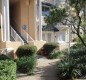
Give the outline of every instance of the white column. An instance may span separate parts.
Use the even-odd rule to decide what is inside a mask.
[[[71,34],[70,36],[71,32],[71,26],[69,26],[68,29],[68,56],[70,53],[70,42]]]
[[[10,41],[10,23],[9,10],[9,0],[5,0],[7,1],[7,41]]]
[[[1,13],[1,41],[3,41],[3,28],[2,25],[3,27],[3,22],[2,15]]]
[[[10,28],[9,15],[9,0],[2,0],[2,11],[3,23],[3,30],[2,28],[3,32],[3,41],[10,41]]]
[[[34,0],[34,13],[35,25],[35,40],[37,40],[37,0]]]
[[[39,40],[42,40],[42,0],[39,0]]]

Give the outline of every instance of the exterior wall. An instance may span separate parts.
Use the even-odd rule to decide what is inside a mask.
[[[46,40],[44,41],[49,42],[48,36],[48,34],[51,34],[51,41],[50,42],[54,42],[61,43],[65,42],[65,43],[69,41],[69,35],[67,27],[66,29],[64,29],[60,31],[56,32],[50,31],[43,31],[42,36],[43,36],[43,40]],[[71,43],[74,37],[75,39],[74,33],[73,35],[70,31],[71,34],[70,35],[71,37],[70,38]]]
[[[21,8],[20,1],[18,1],[18,2],[10,6],[10,19],[12,27],[14,27],[20,34],[21,32]]]
[[[56,4],[54,3],[58,0],[43,0],[41,1],[45,2],[52,4]]]
[[[2,1],[3,0],[0,0],[0,28],[1,26],[1,21],[2,9],[2,3],[1,5]],[[1,27],[0,29],[0,42],[1,40]]]
[[[19,0],[19,1],[12,5],[11,7],[11,11],[10,15],[11,13],[11,17],[13,20],[12,19],[13,23],[12,23],[16,30],[22,35],[23,33],[22,29],[23,29],[24,26],[25,28],[25,32],[27,32],[35,41],[35,36],[36,38],[35,33],[35,26],[36,28],[35,24],[35,20],[36,22],[35,17],[35,9],[34,0],[26,0],[28,1],[24,0]]]
[[[0,42],[0,49],[11,48],[13,48],[14,52],[15,53],[17,49],[21,44],[21,42]]]
[[[34,0],[30,0],[29,11],[29,26],[28,31],[30,36],[35,40],[36,38],[35,34],[36,28],[35,29],[36,25],[35,24],[37,23],[35,22],[36,20],[35,16],[36,18],[35,13],[36,15],[35,10]]]
[[[59,42],[57,40],[58,36],[58,32],[48,31],[43,31],[42,36],[43,36],[43,40],[47,42]],[[48,34],[52,35],[51,36],[49,40]]]
[[[6,54],[8,57],[13,58],[13,59],[17,57],[15,53],[17,49],[21,44],[21,42],[0,42],[0,53],[6,49],[9,49],[9,51],[6,51],[10,53]],[[13,51],[12,52],[12,50],[13,50]],[[5,53],[4,52],[4,54],[5,54]]]
[[[29,23],[28,19],[29,17],[29,3],[28,1],[26,5],[26,0],[21,0],[21,27],[25,25],[26,25],[26,30],[29,26],[28,22]]]
[[[37,51],[38,50],[43,47],[43,45],[47,42],[45,41],[37,41],[31,42],[31,41],[28,43],[37,47]]]

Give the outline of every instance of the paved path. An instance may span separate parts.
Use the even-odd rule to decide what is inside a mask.
[[[39,57],[38,62],[35,72],[35,75],[31,76],[24,75],[22,74],[17,77],[17,80],[57,80],[55,70],[56,72],[55,68],[56,70],[55,66],[56,62],[60,60],[56,59],[54,60],[50,60],[45,58],[40,58]]]

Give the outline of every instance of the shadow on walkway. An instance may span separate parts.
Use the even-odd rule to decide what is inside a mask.
[[[57,80],[56,71],[56,64],[55,66],[56,62],[53,62],[48,65],[50,66],[43,66],[37,67],[35,72],[37,76],[38,74],[40,76],[40,80]]]
[[[38,63],[36,68],[34,72],[36,74],[34,75],[28,76],[25,74],[17,74],[17,80],[57,80],[56,69],[56,63],[60,60],[51,60],[47,59],[44,57],[38,56],[39,58],[38,59]]]

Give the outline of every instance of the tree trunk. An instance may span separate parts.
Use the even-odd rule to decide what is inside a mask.
[[[86,45],[84,41],[80,35],[78,33],[77,35],[79,38],[82,44],[86,47]]]

